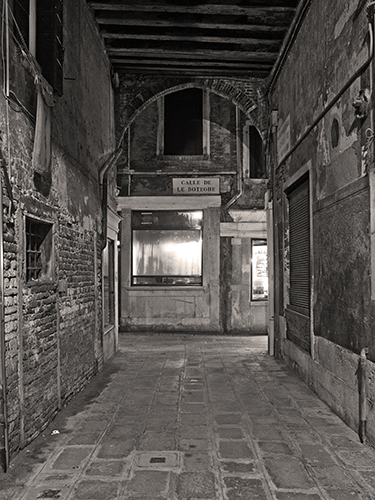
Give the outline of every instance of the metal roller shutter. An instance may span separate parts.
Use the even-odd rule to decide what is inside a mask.
[[[309,183],[307,179],[295,189],[289,193],[289,219],[290,241],[290,306],[302,309],[305,314],[309,315],[310,307],[310,228],[309,205]]]

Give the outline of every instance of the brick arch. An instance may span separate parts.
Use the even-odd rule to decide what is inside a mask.
[[[246,116],[249,121],[260,130],[263,128],[259,122],[259,111],[254,118],[251,113],[260,106],[258,91],[262,85],[261,81],[242,81],[237,85],[225,80],[215,79],[211,80],[196,80],[188,82],[184,81],[169,81],[167,87],[164,79],[156,83],[145,85],[121,111],[121,128],[122,132],[120,138],[121,143],[127,129],[136,118],[151,104],[163,96],[181,90],[189,88],[200,88],[204,90],[208,90],[228,100],[239,108]]]

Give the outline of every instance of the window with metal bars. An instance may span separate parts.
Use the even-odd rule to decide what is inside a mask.
[[[52,257],[53,253],[52,244],[52,224],[26,217],[26,281],[29,282],[43,280],[51,280],[53,276],[53,264]]]
[[[309,198],[309,180],[305,178],[302,182],[288,193],[289,207],[289,244],[290,266],[290,278],[289,307],[307,316],[310,316],[310,221]]]

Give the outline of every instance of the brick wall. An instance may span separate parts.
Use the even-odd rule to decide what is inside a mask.
[[[115,147],[113,95],[109,62],[86,2],[82,0],[64,0],[64,94],[57,99],[52,109],[52,159],[47,183],[40,183],[32,167],[32,154],[35,130],[36,108],[35,65],[30,64],[30,56],[19,50],[11,36],[10,66],[12,98],[19,100],[7,108],[6,99],[0,98],[0,145],[10,179],[15,209],[11,215],[4,209],[4,273],[7,410],[10,453],[11,457],[44,429],[59,409],[73,397],[102,366],[101,259],[102,228],[101,193],[98,171]],[[26,282],[25,269],[25,216],[33,217],[53,224],[53,274],[47,281]],[[110,172],[109,193],[112,199],[115,191],[115,175]],[[4,188],[5,208],[10,205]]]

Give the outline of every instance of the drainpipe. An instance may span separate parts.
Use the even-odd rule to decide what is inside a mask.
[[[5,356],[5,336],[4,313],[4,284],[3,261],[3,207],[2,184],[2,180],[0,175],[0,464],[5,473],[8,469],[9,461],[8,424],[7,419],[7,402],[6,379]],[[2,158],[0,161],[3,162]]]
[[[274,291],[274,247],[273,240],[274,236],[273,231],[274,224],[273,219],[273,202],[270,198],[271,194],[268,190],[265,197],[265,203],[267,218],[267,245],[268,267],[268,279],[269,283],[268,287],[269,291],[268,302],[268,352],[270,356],[274,356]]]
[[[366,368],[367,360],[366,356],[368,353],[368,348],[363,348],[360,353],[359,365],[358,374],[359,396],[359,436],[362,443],[366,443],[366,436],[367,414],[367,402],[366,379]]]
[[[243,192],[243,178],[242,173],[241,150],[240,126],[240,111],[237,105],[236,108],[236,144],[237,166],[237,192],[227,203],[223,208],[227,210],[242,196]]]

